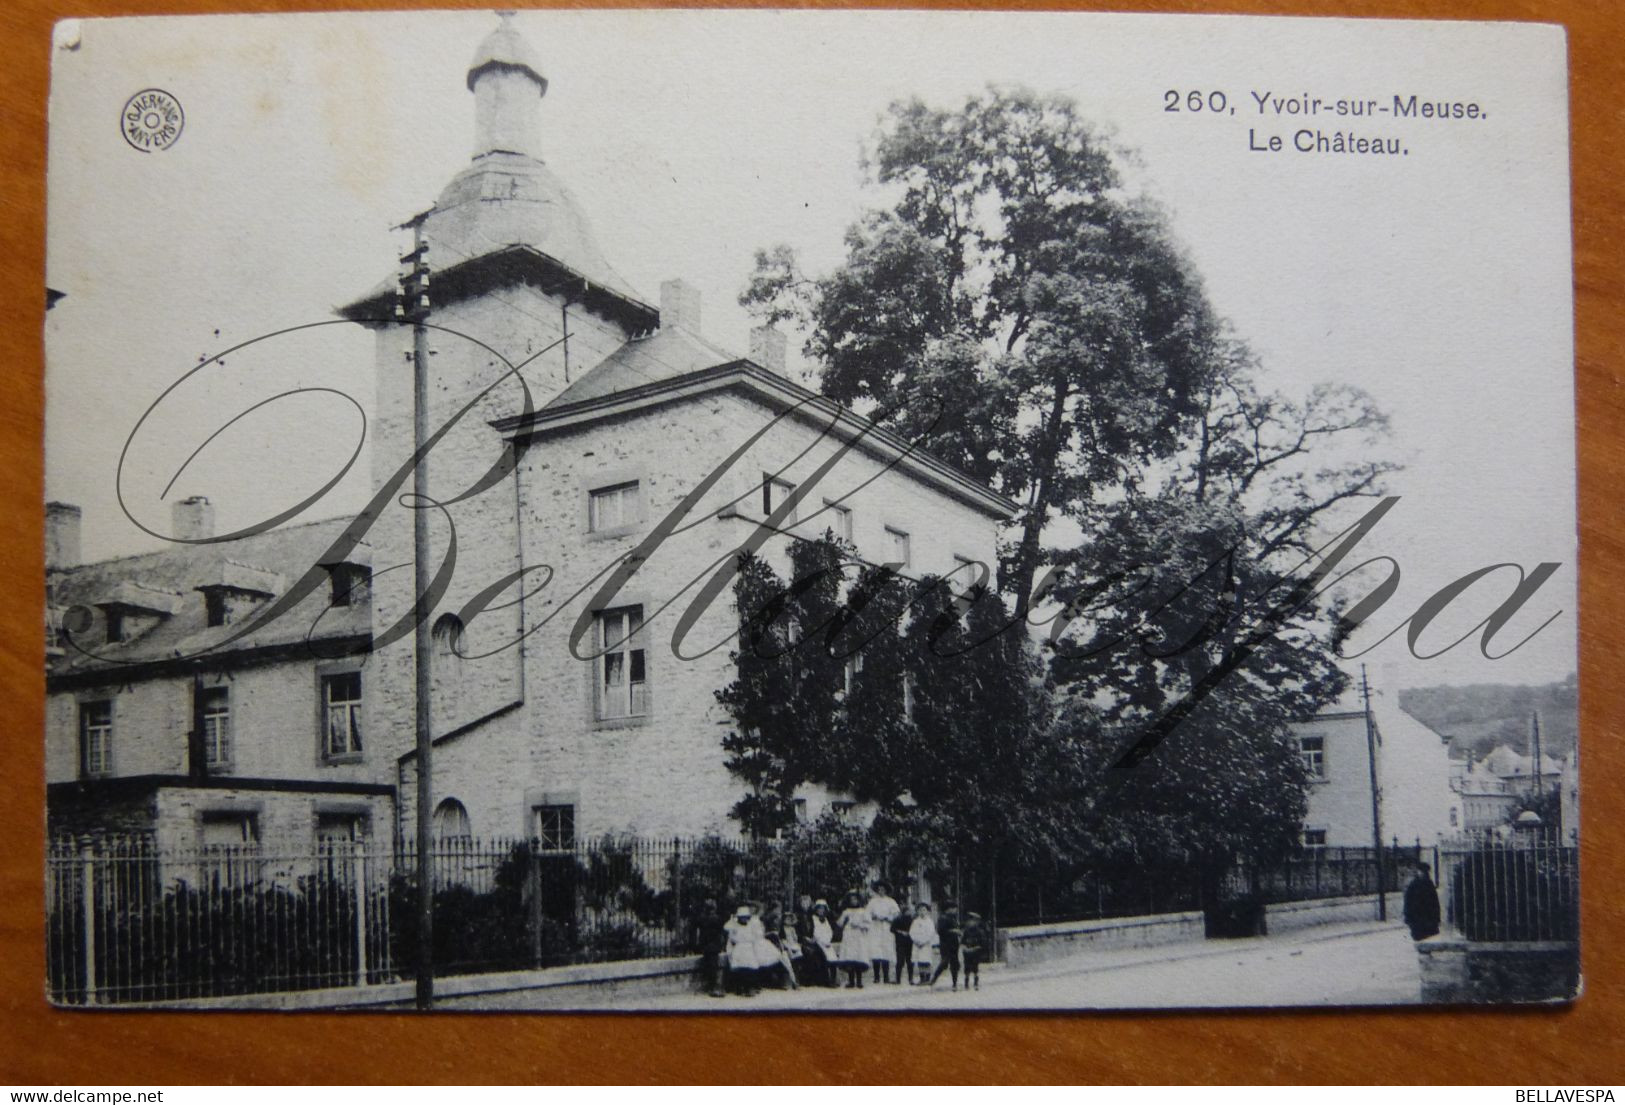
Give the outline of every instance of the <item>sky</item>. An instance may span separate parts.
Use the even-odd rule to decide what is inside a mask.
[[[758,248],[785,241],[815,274],[840,261],[844,229],[884,197],[867,182],[860,158],[888,103],[911,96],[948,108],[992,83],[1061,94],[1134,155],[1130,179],[1164,206],[1218,309],[1259,354],[1271,384],[1296,395],[1321,382],[1351,382],[1369,391],[1393,420],[1382,455],[1407,464],[1390,484],[1401,501],[1359,550],[1400,563],[1400,590],[1372,623],[1381,637],[1449,581],[1494,563],[1562,564],[1495,641],[1499,652],[1557,616],[1516,653],[1491,661],[1471,641],[1427,662],[1411,657],[1400,632],[1366,657],[1379,686],[1556,680],[1575,670],[1576,541],[1572,323],[1564,43],[1560,29],[1487,24],[1003,13],[556,12],[516,16],[550,83],[543,109],[543,157],[582,202],[610,264],[651,303],[662,280],[679,275],[702,291],[706,337],[744,351],[751,320],[736,303]],[[364,429],[374,370],[372,338],[349,323],[318,328],[190,379],[146,421],[119,479],[121,452],[146,409],[202,359],[272,330],[318,322],[392,273],[406,236],[390,228],[424,208],[472,155],[473,99],[463,82],[476,44],[497,22],[489,12],[102,19],[58,26],[51,103],[47,283],[67,296],[47,317],[46,497],[84,507],[84,556],[94,559],[154,548],[167,525],[166,483],[209,430],[271,391],[310,388],[237,423],[225,449],[204,450],[168,493],[209,495],[225,530],[302,499],[360,457],[307,518],[353,513],[367,497]],[[1272,111],[1290,97],[1392,101],[1414,93],[1424,100],[1478,104],[1486,119],[1306,119]],[[149,86],[172,92],[187,112],[182,137],[167,151],[134,151],[117,125],[125,100]],[[1502,569],[1465,593],[1423,638],[1422,652],[1466,633],[1509,593],[1515,574]],[[1293,135],[1305,128],[1400,138],[1407,153],[1394,157],[1296,153]],[[1226,96],[1222,112],[1166,111],[1167,92],[1216,92]]]

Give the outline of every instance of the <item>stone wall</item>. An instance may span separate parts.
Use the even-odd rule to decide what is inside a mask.
[[[1199,941],[1204,938],[1204,922],[1201,910],[1168,914],[1106,919],[1001,929],[999,934],[1000,958],[1008,966],[1019,966],[1072,955],[1080,951],[1113,948],[1133,948]]]
[[[1265,926],[1267,934],[1274,935],[1302,928],[1323,925],[1378,920],[1377,896],[1372,894],[1282,903],[1271,903],[1265,905]],[[1390,917],[1396,916],[1399,908],[1399,895],[1389,893]]]
[[[1420,963],[1423,1001],[1437,1003],[1569,1002],[1576,999],[1581,991],[1577,945],[1565,942],[1518,943],[1478,942],[1436,937],[1416,944]]]

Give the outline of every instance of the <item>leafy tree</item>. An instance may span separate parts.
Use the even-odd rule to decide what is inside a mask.
[[[828,777],[831,761],[830,734],[835,730],[846,659],[832,648],[832,634],[840,625],[842,583],[850,550],[828,533],[822,540],[791,543],[792,581],[783,581],[758,555],[742,554],[734,585],[734,601],[740,616],[739,646],[732,654],[737,678],[716,695],[735,723],[723,740],[727,766],[750,788],[730,812],[750,834],[766,838],[795,825],[794,790],[804,782]]]
[[[1022,510],[1000,564],[999,585],[1023,615],[1045,555],[1041,537],[1054,518],[1109,498],[1143,466],[1179,447],[1207,381],[1216,326],[1197,279],[1153,206],[1124,196],[1113,153],[1064,99],[996,89],[948,112],[913,101],[893,105],[874,148],[875,180],[898,196],[892,207],[870,213],[848,231],[846,261],[818,280],[805,277],[787,246],[761,252],[742,302],[770,319],[794,318],[805,326],[823,392],[868,413],[885,414],[894,429],[1020,502]]]
[[[1145,483],[1095,514],[1084,541],[1058,558],[1068,573],[1054,594],[1069,607],[1052,628],[1052,678],[1088,709],[1068,721],[1091,728],[1092,770],[1101,782],[1170,710],[1191,711],[1154,746],[1154,762],[1090,791],[1099,847],[1110,853],[1171,856],[1211,866],[1239,856],[1267,862],[1294,846],[1305,809],[1306,784],[1288,724],[1311,716],[1345,690],[1347,678],[1336,662],[1341,641],[1350,628],[1335,597],[1304,598],[1295,589],[1344,507],[1377,494],[1391,465],[1368,457],[1387,422],[1363,393],[1347,388],[1318,388],[1301,404],[1259,391],[1247,352],[1232,342],[1202,397],[1194,434]]]
[[[1001,547],[997,589],[1014,605],[1014,618],[984,615],[1006,656],[980,676],[957,673],[978,694],[956,697],[953,682],[915,689],[913,729],[847,715],[842,759],[882,805],[881,824],[933,839],[1053,857],[1060,848],[1123,861],[1218,864],[1241,854],[1263,860],[1292,846],[1302,817],[1306,784],[1287,726],[1337,697],[1345,683],[1335,659],[1349,628],[1339,601],[1294,590],[1314,552],[1350,506],[1379,493],[1390,465],[1369,454],[1387,423],[1369,396],[1348,387],[1319,387],[1299,400],[1268,390],[1254,356],[1218,319],[1160,210],[1123,189],[1119,158],[1064,99],[995,89],[949,111],[911,101],[892,106],[875,141],[871,168],[891,201],[848,230],[845,260],[826,276],[807,277],[787,246],[761,252],[742,302],[770,319],[797,322],[826,394],[855,406],[1008,495],[1022,507]],[[1027,650],[1024,633],[994,631],[1029,619],[1051,613],[1048,678],[1061,706],[1057,718],[1015,694]],[[1009,790],[964,783],[954,802],[942,778],[976,779],[973,750]],[[1156,756],[1141,771],[1118,770],[1128,748]],[[885,688],[854,693],[854,706],[872,694],[882,719]],[[890,654],[882,648],[876,670],[892,679]],[[998,820],[1007,801],[1023,816]]]

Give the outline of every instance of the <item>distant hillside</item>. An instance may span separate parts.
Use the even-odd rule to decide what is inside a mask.
[[[1399,702],[1401,708],[1451,740],[1451,755],[1483,755],[1501,743],[1525,754],[1529,749],[1532,712],[1540,713],[1543,753],[1564,756],[1575,747],[1578,723],[1576,678],[1572,675],[1564,682],[1540,685],[1487,684],[1424,687],[1400,691]]]

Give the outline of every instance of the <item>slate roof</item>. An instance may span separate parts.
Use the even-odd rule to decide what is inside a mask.
[[[734,362],[741,359],[682,327],[666,327],[649,336],[631,340],[589,370],[557,395],[543,408],[560,407],[629,390],[649,384],[673,380],[703,369]]]
[[[248,653],[263,649],[297,650],[307,643],[316,646],[371,636],[370,602],[328,609],[331,593],[326,581],[282,614],[223,648],[215,647],[253,621],[247,618],[226,626],[208,626],[204,594],[196,588],[245,577],[244,568],[256,579],[278,578],[289,588],[314,565],[325,561],[327,550],[353,520],[346,517],[280,528],[236,540],[204,545],[175,545],[153,552],[96,562],[49,574],[50,604],[58,617],[70,607],[117,602],[134,588],[168,597],[173,613],[124,641],[105,643],[98,628],[48,661],[47,674],[51,681],[109,676],[134,677],[151,664],[173,665],[194,657],[201,667],[226,665]],[[368,564],[371,551],[362,544],[343,559],[353,563]],[[312,655],[332,656],[332,647],[313,649]]]
[[[877,456],[905,472],[994,517],[1009,520],[1018,510],[1018,505],[961,470],[908,443],[846,407],[744,357],[734,355],[683,328],[670,325],[652,335],[627,342],[527,418],[513,414],[490,423],[500,433],[535,439],[538,435],[626,413],[651,405],[686,401],[716,389],[744,389],[771,406],[789,411]]]

